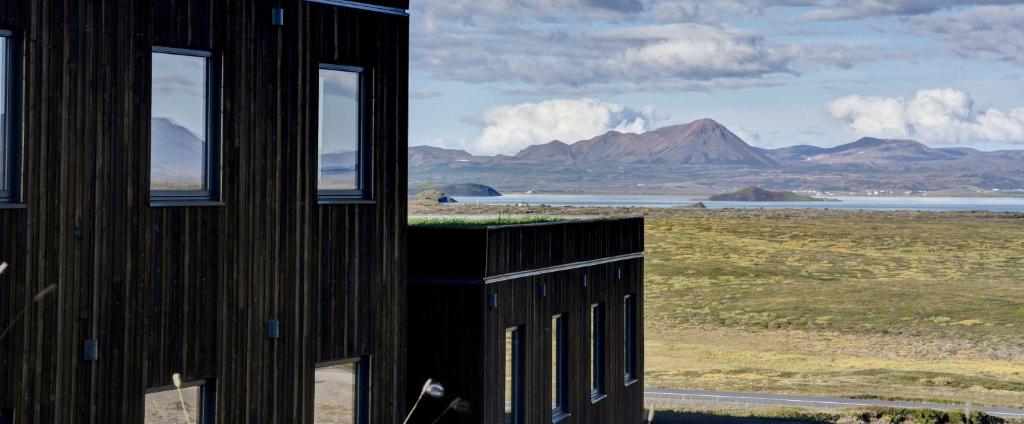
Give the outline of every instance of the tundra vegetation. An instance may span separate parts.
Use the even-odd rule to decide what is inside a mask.
[[[648,386],[777,392],[871,398],[905,399],[1022,407],[1024,403],[1024,285],[1020,275],[1024,259],[1024,217],[1010,214],[893,212],[779,211],[682,211],[646,220],[646,373]]]
[[[824,210],[733,210],[547,207],[543,206],[498,207],[478,205],[412,206],[413,215],[541,216],[646,215],[645,322],[646,386],[929,401],[948,403],[1024,407],[1024,230],[1024,214],[969,212],[867,212]]]

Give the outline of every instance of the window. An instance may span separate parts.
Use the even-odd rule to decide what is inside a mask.
[[[314,394],[314,422],[319,423],[348,424],[361,424],[369,422],[368,414],[367,379],[368,375],[367,360],[355,359],[323,366],[316,369],[314,379],[315,383]]]
[[[9,32],[0,31],[0,202],[13,202],[17,200],[18,176],[19,171],[18,162],[18,148],[17,135],[15,130],[18,120],[15,115],[17,113],[13,106],[16,88],[16,82],[14,60],[14,45]]]
[[[219,178],[219,153],[214,122],[217,115],[214,98],[213,69],[209,53],[165,48],[155,48],[152,57],[151,152],[150,186],[153,200],[157,202],[178,201],[216,201]]]
[[[367,161],[368,153],[364,147],[362,127],[363,113],[362,109],[363,73],[360,68],[334,65],[321,65],[319,72],[319,83],[317,180],[319,197],[323,200],[339,200],[368,198],[369,192],[365,179],[364,165]]]
[[[567,351],[565,349],[565,339],[566,335],[565,326],[565,319],[562,314],[552,316],[551,329],[551,389],[552,411],[553,421],[557,421],[562,418],[568,415],[568,411],[566,402],[568,397]]]
[[[189,422],[197,424],[207,424],[213,422],[215,401],[213,385],[202,380],[184,383],[179,390],[173,386],[156,388],[147,391],[145,402],[145,424],[168,424],[185,422],[186,415]]]
[[[626,295],[624,298],[624,357],[624,380],[627,385],[637,380],[636,368],[637,358],[636,312],[636,298],[632,295]]]
[[[591,305],[591,324],[592,328],[590,352],[591,366],[591,373],[590,377],[591,385],[591,399],[595,402],[603,398],[606,394],[604,377],[605,363],[604,353],[605,333],[605,318],[604,303],[600,303]]]
[[[505,380],[503,401],[504,399],[505,424],[521,424],[525,423],[523,404],[523,377],[524,333],[521,326],[506,329],[504,356],[504,372]]]

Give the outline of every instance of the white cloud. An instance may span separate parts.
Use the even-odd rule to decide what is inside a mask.
[[[601,95],[610,93],[703,91],[779,85],[813,65],[848,67],[885,56],[885,46],[843,46],[836,43],[769,39],[761,33],[737,28],[721,23],[721,16],[703,17],[703,10],[719,11],[723,3],[699,0],[425,0],[412,2],[411,67],[433,79],[495,85],[504,93],[558,95]],[[809,0],[761,0],[768,6],[807,5]],[[596,20],[612,24],[593,24]]]
[[[846,124],[859,136],[888,137],[905,137],[942,145],[989,142],[1024,143],[1024,107],[1019,107],[1006,111],[994,108],[978,111],[974,110],[974,101],[968,93],[949,88],[920,90],[911,98],[849,96],[838,99],[828,104],[825,108],[830,115]]]
[[[740,126],[732,126],[726,125],[727,128],[738,137],[745,142],[749,144],[754,145],[761,146],[761,138],[760,133]]]
[[[446,147],[462,148],[475,154],[513,154],[528,146],[558,140],[569,144],[596,136],[612,130],[628,133],[642,133],[649,129],[652,122],[659,119],[652,109],[639,110],[616,104],[593,99],[555,99],[542,101],[491,107],[482,112],[477,121],[483,128],[482,133],[474,140],[446,143]]]
[[[803,17],[810,20],[838,20],[857,19],[882,16],[902,16],[926,14],[951,7],[975,4],[998,3],[1005,3],[1006,1],[997,0],[993,1],[934,0],[829,0],[816,2],[819,7],[807,12]]]
[[[410,98],[419,99],[426,99],[440,97],[444,94],[436,90],[410,90],[409,94]]]
[[[909,21],[915,32],[920,34],[936,36],[945,40],[949,49],[960,56],[1002,60],[1024,64],[1024,5],[1012,6],[988,6],[978,7],[971,10],[917,17]]]

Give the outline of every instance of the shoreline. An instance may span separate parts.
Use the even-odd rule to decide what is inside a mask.
[[[597,216],[641,216],[653,218],[698,214],[755,218],[799,219],[858,217],[887,217],[911,219],[1018,219],[1024,220],[1024,212],[970,211],[885,210],[831,209],[805,208],[701,208],[679,206],[675,207],[591,206],[504,205],[489,205],[465,203],[445,204],[427,204],[409,201],[408,217],[511,216],[552,216],[590,218]]]

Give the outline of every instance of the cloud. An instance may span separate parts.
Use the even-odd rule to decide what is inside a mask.
[[[434,90],[411,90],[409,94],[410,97],[416,99],[424,99],[440,97],[443,95],[441,92]]]
[[[975,1],[953,0],[832,0],[830,1],[816,1],[818,7],[804,14],[803,18],[810,20],[847,20],[886,16],[902,16],[923,15],[950,8],[964,6],[992,4],[1010,4],[1018,2],[1013,0],[985,0]]]
[[[641,133],[647,131],[652,123],[661,118],[651,109],[641,110],[593,99],[554,99],[542,101],[492,107],[483,111],[474,121],[483,127],[480,136],[473,140],[441,141],[446,147],[461,148],[476,154],[513,154],[530,145],[546,143],[555,140],[571,143],[591,138],[613,130],[628,133]]]
[[[485,1],[475,0],[420,0],[411,2],[413,19],[421,17],[433,23],[444,21],[486,26],[491,21],[516,21],[533,20],[549,22],[564,19],[568,16],[582,20],[615,20],[624,19],[644,11],[645,1],[637,0],[489,0]]]
[[[941,145],[962,144],[985,142],[1024,143],[1024,106],[1008,110],[992,108],[976,111],[973,100],[968,93],[949,88],[920,90],[911,98],[847,96],[829,103],[825,108],[829,114],[847,125],[860,136],[888,137],[904,137]]]
[[[910,22],[915,32],[924,35],[936,36],[945,40],[947,47],[953,52],[961,56],[1010,61],[1024,65],[1024,4],[1012,6],[985,6],[955,13],[945,13],[914,18]]]
[[[680,23],[619,27],[597,31],[585,26],[572,28],[532,28],[511,27],[490,30],[453,26],[434,33],[418,27],[411,58],[413,67],[436,79],[481,84],[503,84],[508,93],[534,93],[570,95],[588,95],[627,92],[661,92],[698,91],[778,85],[788,78],[798,74],[801,67],[822,65],[848,68],[857,63],[881,56],[879,52],[860,53],[838,46],[771,43],[757,33],[716,24],[684,22]]]
[[[722,23],[723,19],[739,13],[759,13],[768,7],[824,7],[836,1],[812,0],[493,0],[419,0],[413,2],[410,61],[413,70],[431,79],[489,85],[506,94],[536,94],[570,96],[589,96],[633,92],[663,92],[708,91],[781,85],[811,68],[826,66],[848,69],[861,63],[892,57],[887,46],[869,45],[845,46],[831,39],[798,38],[741,29]]]

